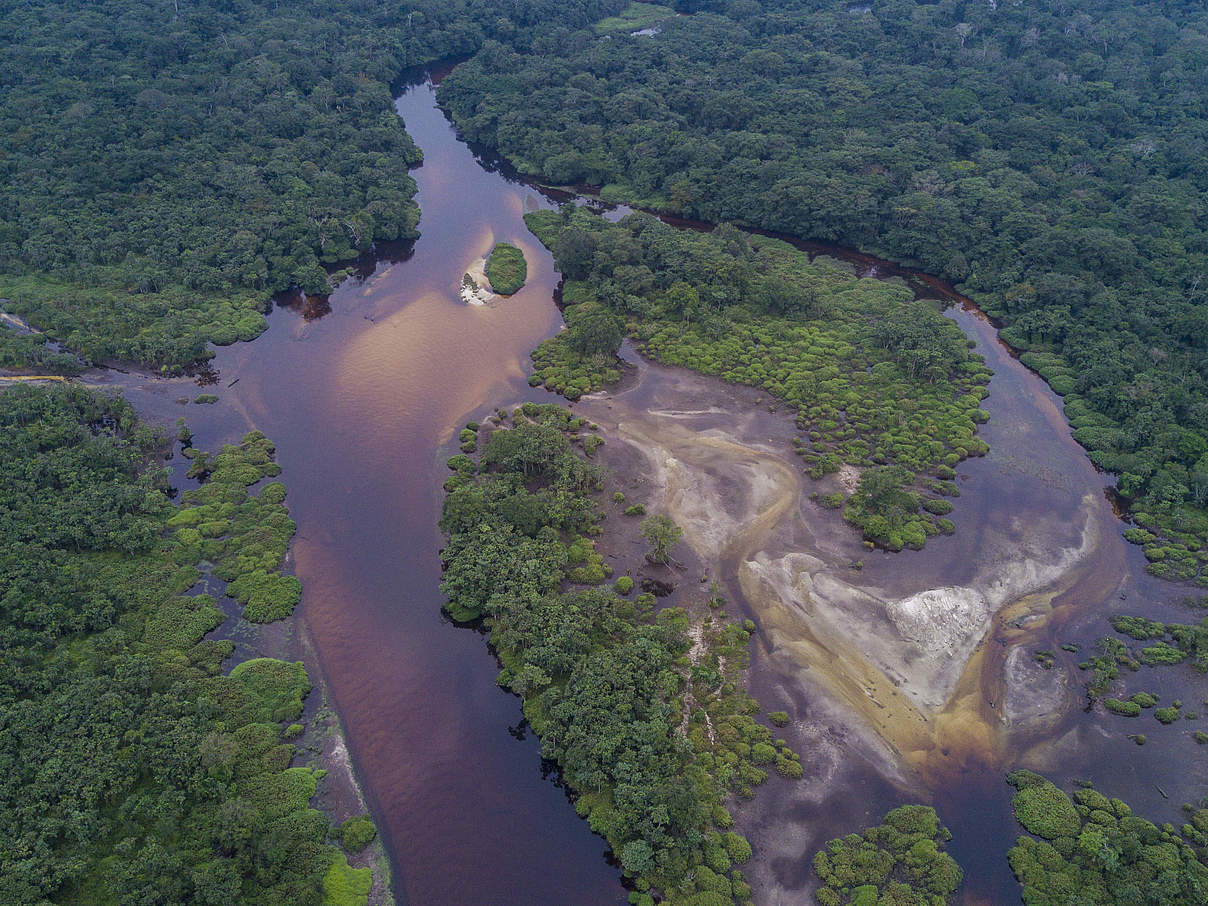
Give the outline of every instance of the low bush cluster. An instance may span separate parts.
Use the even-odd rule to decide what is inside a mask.
[[[1123,903],[1147,903],[1171,906],[1204,902],[1208,892],[1208,868],[1204,863],[1208,810],[1196,811],[1180,833],[1168,824],[1160,827],[1134,815],[1123,801],[1108,798],[1091,788],[1077,789],[1071,797],[1043,777],[1024,771],[1012,772],[1008,780],[1017,791],[1013,801],[1016,818],[1030,836],[1021,836],[1009,853],[1010,866],[1023,886],[1023,902],[1030,904],[1084,903],[1090,906],[1116,906]]]
[[[920,805],[906,805],[893,810],[886,815],[881,825],[832,840],[814,857],[813,866],[822,883],[815,897],[820,906],[877,906],[883,904],[898,906],[943,906],[950,903],[964,876],[956,861],[940,849],[952,836],[940,823],[933,808]]]

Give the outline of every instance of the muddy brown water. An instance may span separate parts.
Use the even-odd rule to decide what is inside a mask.
[[[530,350],[562,324],[552,298],[558,279],[550,256],[523,227],[522,213],[553,201],[473,154],[437,108],[430,79],[408,86],[395,106],[426,158],[415,174],[423,213],[420,240],[371,262],[330,297],[276,309],[262,338],[217,351],[216,406],[180,405],[200,391],[187,381],[146,381],[107,372],[100,381],[123,387],[141,411],[165,421],[186,417],[200,447],[212,448],[257,427],[275,440],[298,530],[293,567],[305,585],[300,619],[316,650],[359,774],[391,857],[396,895],[409,903],[622,903],[626,897],[601,841],[577,816],[521,723],[519,701],[494,685],[497,666],[479,635],[451,625],[440,616],[438,518],[445,465],[463,423],[524,399],[550,400],[527,386]],[[732,613],[760,621],[750,682],[763,705],[794,718],[784,733],[801,752],[808,782],[778,782],[738,811],[760,854],[750,872],[761,904],[808,901],[811,854],[825,839],[859,828],[903,801],[931,801],[955,835],[950,849],[967,871],[966,903],[1018,902],[1004,852],[1016,835],[1003,773],[1020,764],[1045,769],[1058,780],[1082,776],[1154,820],[1179,821],[1178,804],[1201,794],[1208,774],[1183,730],[1082,713],[1077,656],[1059,651],[1060,642],[1090,643],[1107,630],[1104,614],[1117,611],[1188,620],[1189,613],[1160,603],[1182,591],[1149,578],[1104,495],[1105,482],[1072,439],[1057,397],[998,342],[993,325],[971,309],[949,310],[994,371],[982,436],[992,452],[961,464],[955,536],[930,539],[924,552],[867,552],[834,515],[798,499],[740,550],[726,547],[716,565],[733,597]],[[869,695],[879,710],[917,709],[924,731],[870,733],[859,729],[874,707],[851,708],[803,637],[820,615],[796,623],[792,608],[742,588],[752,560],[807,549],[824,562],[816,577],[887,603],[939,588],[975,588],[1000,611],[943,662],[878,649],[876,626],[864,631],[839,605],[827,611],[886,680]],[[645,363],[634,387],[580,403],[579,408],[671,444],[686,423],[703,433],[733,425],[735,410],[746,414],[743,443],[790,465],[806,496],[814,487],[791,456],[792,418],[754,402],[760,394],[678,370]],[[529,264],[529,284],[514,297],[478,308],[459,299],[460,277],[501,239],[522,247]],[[860,273],[909,278],[921,293],[960,298],[941,283],[859,254],[810,245],[807,251],[847,258]],[[1037,685],[1035,714],[1004,720],[1004,669],[1015,648],[1014,673]],[[1187,671],[1129,679],[1130,690],[1186,688]],[[1040,648],[1054,649],[1064,689],[1026,667]],[[720,410],[667,423],[660,412],[687,404]],[[1126,732],[1147,732],[1151,743],[1138,749]]]

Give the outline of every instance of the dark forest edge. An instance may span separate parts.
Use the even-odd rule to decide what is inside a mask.
[[[288,617],[298,598],[298,580],[279,571],[293,531],[270,442],[257,431],[212,456],[190,448],[191,474],[205,480],[173,506],[160,461],[171,439],[142,423],[123,399],[63,384],[52,389],[19,386],[0,393],[0,612],[0,828],[0,901],[17,904],[230,904],[364,906],[372,882],[369,868],[354,869],[333,839],[343,839],[350,853],[371,839],[365,820],[346,833],[308,805],[325,771],[292,765],[310,681],[302,665],[260,656],[224,670],[233,642],[204,638],[225,620],[214,596],[190,593],[204,574],[223,580],[248,620],[266,622]]]
[[[760,709],[742,686],[754,624],[727,620],[719,596],[689,607],[656,607],[653,593],[636,594],[632,576],[621,576],[611,589],[601,587],[610,573],[592,539],[599,534],[606,474],[589,460],[602,441],[585,421],[557,405],[528,403],[511,413],[499,412],[483,425],[468,425],[462,453],[452,458],[441,524],[450,541],[442,554],[447,610],[457,620],[483,620],[503,668],[498,682],[522,697],[525,716],[576,797],[576,810],[607,840],[632,886],[631,904],[652,906],[655,893],[671,906],[713,906],[749,902],[751,892],[739,867],[751,857],[750,844],[736,831],[727,803],[734,794],[748,799],[772,771],[792,780],[803,776],[798,756],[751,717]],[[667,517],[653,516],[641,525],[655,560],[665,560],[680,534]]]
[[[859,6],[828,0],[784,2],[681,0],[675,8],[695,15],[664,20],[657,35],[582,33],[557,53],[521,53],[491,42],[441,84],[440,98],[466,136],[497,150],[524,173],[553,183],[600,185],[602,197],[713,222],[730,222],[858,247],[947,278],[1005,325],[1000,335],[1061,395],[1076,437],[1097,465],[1118,475],[1118,487],[1140,526],[1128,539],[1144,546],[1151,573],[1208,584],[1208,332],[1208,167],[1208,69],[1202,61],[1208,18],[1202,3],[1075,0],[1059,4],[929,4],[890,0]]]
[[[815,480],[846,468],[859,475],[847,489],[814,496],[822,507],[843,509],[844,518],[860,528],[867,542],[896,550],[924,547],[928,536],[955,531],[952,497],[958,496],[955,467],[964,459],[988,450],[975,431],[989,415],[980,408],[990,373],[955,323],[901,284],[854,276],[840,261],[810,258],[784,242],[722,226],[710,233],[673,228],[644,213],[629,215],[616,224],[570,204],[559,211],[530,212],[525,223],[551,251],[566,280],[560,296],[567,330],[543,342],[533,353],[535,372],[530,380],[573,399],[620,379],[617,351],[624,333],[634,338],[640,351],[656,360],[764,389],[794,412],[801,434],[794,447]]]
[[[0,12],[0,133],[0,309],[20,316],[43,333],[20,336],[0,325],[0,367],[67,372],[114,359],[172,372],[213,355],[209,347],[257,337],[272,295],[298,286],[307,293],[330,293],[327,267],[356,257],[380,241],[415,238],[420,215],[409,171],[422,157],[393,110],[391,84],[410,66],[475,51],[488,38],[530,52],[550,52],[578,29],[626,7],[624,0],[410,1],[386,10],[351,0],[313,0],[283,6],[260,1],[230,5],[212,0],[167,5],[141,0],[72,5],[36,0]],[[46,343],[63,344],[83,361]]]

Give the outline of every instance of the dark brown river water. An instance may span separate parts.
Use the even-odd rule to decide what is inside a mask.
[[[391,857],[399,902],[418,904],[614,904],[626,900],[616,870],[605,861],[605,844],[580,820],[540,758],[538,742],[522,730],[519,701],[494,685],[497,668],[480,635],[451,625],[441,617],[438,519],[445,459],[456,449],[452,439],[464,422],[521,399],[550,399],[526,386],[530,350],[562,323],[552,297],[558,280],[551,258],[522,225],[524,211],[553,203],[538,191],[480,163],[437,108],[430,80],[409,86],[395,105],[426,159],[417,171],[422,238],[345,283],[323,304],[277,308],[262,338],[217,351],[218,405],[181,407],[176,400],[198,391],[183,381],[127,381],[111,375],[141,410],[166,421],[187,417],[199,447],[213,448],[255,427],[275,440],[298,532],[293,565],[305,588],[300,615],[316,649],[360,778]],[[986,668],[952,714],[945,746],[915,753],[921,786],[911,792],[887,782],[854,755],[844,785],[806,802],[766,808],[756,845],[795,830],[776,822],[799,822],[807,842],[773,861],[782,888],[800,891],[809,881],[808,858],[817,843],[878,819],[888,807],[922,798],[934,802],[956,835],[950,849],[967,871],[967,903],[1014,903],[1019,896],[1004,855],[1016,833],[1002,776],[1020,759],[1048,758],[1055,780],[1084,776],[1154,820],[1178,820],[1178,805],[1204,788],[1208,773],[1180,733],[1152,732],[1151,745],[1138,749],[1115,719],[1080,712],[1076,655],[1059,656],[1058,669],[1070,671],[1070,691],[1041,730],[1006,730],[999,719],[1003,657],[1012,646],[1056,649],[1063,640],[1088,644],[1108,630],[1103,615],[1113,609],[1188,620],[1188,613],[1155,604],[1181,591],[1146,578],[1139,552],[1125,543],[1103,492],[1105,482],[1072,439],[1057,397],[998,343],[993,326],[972,311],[950,312],[996,371],[985,406],[993,416],[981,433],[992,453],[964,463],[955,537],[932,539],[921,553],[867,555],[853,536],[843,542],[865,560],[862,582],[901,592],[983,580],[988,548],[1035,534],[1056,539],[1094,523],[1098,545],[1051,586],[1050,614],[1037,630],[996,618],[982,647]],[[529,263],[529,282],[518,295],[492,306],[470,307],[457,296],[461,275],[502,239],[521,246]],[[767,708],[785,707],[784,665],[757,651],[753,684]],[[850,259],[860,270],[912,276],[875,259],[826,247],[806,248]],[[919,290],[956,296],[941,284],[915,277]]]

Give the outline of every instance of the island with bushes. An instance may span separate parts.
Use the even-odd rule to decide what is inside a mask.
[[[495,245],[488,257],[485,266],[485,274],[493,292],[503,295],[512,295],[523,287],[527,278],[527,265],[523,252],[518,248],[508,243],[500,242]]]

